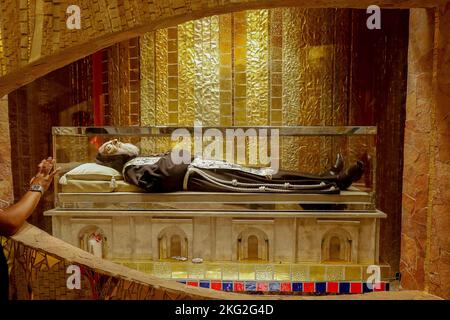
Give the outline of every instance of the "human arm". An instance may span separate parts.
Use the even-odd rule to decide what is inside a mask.
[[[37,206],[42,196],[41,192],[28,191],[17,203],[0,212],[0,234],[10,236],[17,232],[29,216],[30,216]],[[52,183],[54,175],[59,171],[54,169],[55,162],[50,158],[45,160],[42,160],[38,167],[38,173],[31,179],[30,184],[37,184],[41,186],[45,192]]]

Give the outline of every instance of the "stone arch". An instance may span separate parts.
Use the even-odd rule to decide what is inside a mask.
[[[341,228],[334,228],[325,233],[322,239],[321,248],[322,262],[352,262],[352,239],[349,233],[345,230]]]
[[[161,259],[166,259],[170,258],[174,256],[179,256],[188,258],[189,256],[188,250],[189,246],[188,239],[186,233],[182,229],[177,226],[170,226],[172,227],[167,227],[160,231],[157,238],[158,242],[159,255],[158,258]]]
[[[240,233],[237,238],[237,260],[256,260],[269,261],[269,239],[266,233],[260,229],[253,227],[249,227],[251,228],[247,228]]]
[[[335,0],[324,0],[318,5],[316,0],[251,0],[242,0],[214,2],[205,3],[201,0],[193,0],[180,5],[178,1],[169,2],[162,0],[151,3],[135,0],[129,1],[129,7],[132,12],[133,20],[126,17],[129,13],[106,6],[98,10],[98,3],[86,0],[82,2],[82,17],[89,17],[82,20],[82,26],[80,30],[68,30],[65,26],[66,15],[60,14],[69,3],[63,1],[59,6],[45,6],[41,7],[43,19],[40,25],[35,25],[36,30],[31,29],[25,32],[18,29],[21,25],[16,22],[20,20],[19,13],[25,10],[35,12],[29,8],[19,8],[19,2],[15,5],[4,5],[9,9],[3,13],[8,17],[2,21],[1,30],[8,30],[9,35],[4,32],[1,36],[3,43],[3,52],[0,56],[0,97],[53,71],[116,43],[140,36],[147,32],[179,24],[184,22],[209,16],[245,10],[263,9],[279,7],[288,7],[357,8],[366,8],[370,5],[375,4],[392,7],[410,7],[411,3],[404,1],[395,4],[393,0],[349,0],[345,1]],[[435,6],[435,0],[421,0],[421,7]],[[58,28],[46,30],[44,26],[48,23],[50,25],[57,25]],[[7,0],[0,0],[3,4]]]
[[[93,225],[89,225],[84,227],[79,231],[78,236],[79,247],[84,250],[89,252],[94,255],[101,258],[105,258],[107,255],[107,238],[103,230],[97,226]]]

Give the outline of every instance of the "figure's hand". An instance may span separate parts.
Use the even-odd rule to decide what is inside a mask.
[[[41,185],[44,189],[46,191],[47,191],[53,181],[54,176],[58,173],[59,169],[55,169],[55,160],[53,160],[51,156],[49,158],[42,160],[38,166],[38,171],[36,175],[36,176],[31,179],[30,184],[37,184]]]

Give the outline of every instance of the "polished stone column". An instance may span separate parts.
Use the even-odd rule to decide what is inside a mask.
[[[410,28],[407,108],[406,113],[404,160],[403,207],[401,257],[400,269],[402,273],[402,287],[409,289],[425,290],[446,298],[450,298],[450,174],[450,60],[450,10],[443,8],[436,9],[411,9]]]
[[[434,163],[429,169],[433,170],[432,177],[432,188],[431,203],[432,211],[427,225],[430,236],[427,251],[426,270],[428,278],[426,289],[434,294],[450,299],[450,6],[439,9],[436,41],[438,49],[435,55],[435,64],[436,82],[434,88],[436,95],[436,102],[434,114],[432,118],[433,123],[433,157]]]
[[[11,147],[9,131],[8,110],[8,100],[7,96],[3,96],[5,97],[0,98],[0,199],[8,202],[12,200],[13,196],[12,187],[11,160]],[[0,203],[0,208],[3,208],[3,203]]]

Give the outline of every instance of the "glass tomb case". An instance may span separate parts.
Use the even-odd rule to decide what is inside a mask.
[[[53,151],[57,164],[61,171],[55,182],[55,207],[60,209],[109,210],[147,210],[158,212],[163,215],[165,211],[182,214],[186,210],[202,212],[214,211],[217,215],[233,212],[255,212],[262,216],[270,215],[274,212],[306,212],[325,211],[338,214],[342,210],[375,214],[376,127],[333,127],[329,126],[249,127],[165,127],[53,127]],[[148,156],[169,151],[173,148],[181,148],[189,150],[191,154],[205,158],[213,158],[230,161],[247,167],[272,168],[314,174],[325,172],[333,165],[339,153],[344,157],[344,171],[358,160],[364,163],[364,173],[361,179],[355,182],[347,189],[334,194],[200,192],[182,191],[166,193],[148,193],[134,186],[104,180],[102,187],[82,187],[68,183],[61,177],[73,168],[86,163],[94,163],[99,146],[113,139],[133,144],[139,148],[139,156]]]

